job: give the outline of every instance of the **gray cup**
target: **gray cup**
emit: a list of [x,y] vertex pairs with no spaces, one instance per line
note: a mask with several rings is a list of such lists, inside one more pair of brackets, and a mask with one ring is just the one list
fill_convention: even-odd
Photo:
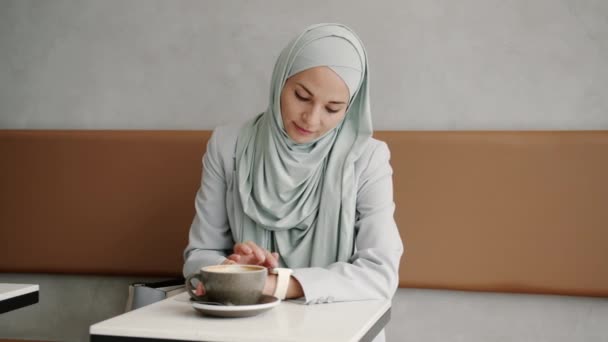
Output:
[[[216,302],[228,305],[247,305],[256,304],[262,295],[267,276],[267,270],[264,266],[248,265],[215,265],[201,268],[200,272],[188,276],[186,280],[186,286],[190,295],[194,300]],[[197,279],[202,282],[207,293],[203,296],[197,296],[195,293],[196,286],[192,284],[192,279]]]

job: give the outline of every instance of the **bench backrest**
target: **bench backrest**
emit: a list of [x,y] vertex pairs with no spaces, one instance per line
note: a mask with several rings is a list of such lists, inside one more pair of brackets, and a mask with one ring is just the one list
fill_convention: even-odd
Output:
[[[397,222],[406,246],[400,270],[400,286],[412,287],[608,296],[608,131],[433,132],[393,131],[375,133],[376,137],[388,143],[392,153]],[[96,131],[0,130],[0,271],[124,275],[175,276],[181,273],[182,255],[194,211],[193,200],[200,182],[201,160],[210,131]]]

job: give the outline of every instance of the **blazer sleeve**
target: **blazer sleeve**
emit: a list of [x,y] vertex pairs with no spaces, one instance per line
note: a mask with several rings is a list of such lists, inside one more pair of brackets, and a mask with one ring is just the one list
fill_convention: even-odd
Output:
[[391,299],[398,287],[398,274],[400,259],[403,252],[403,244],[394,217],[395,206],[393,196],[392,169],[390,163],[390,152],[385,142],[375,141],[376,143],[370,155],[363,163],[363,169],[359,178],[356,203],[357,215],[355,226],[355,252],[348,262],[337,262],[325,267],[300,268],[294,270],[293,276],[301,283],[305,297],[299,301],[309,304],[374,299]]
[[218,264],[224,261],[234,245],[229,226],[226,207],[226,189],[225,166],[222,160],[219,148],[221,141],[221,129],[215,129],[207,144],[207,148],[202,161],[202,170],[201,185],[196,193],[195,202],[195,215],[189,231],[189,242],[183,254],[184,258],[183,275],[187,276],[198,271],[201,267]]

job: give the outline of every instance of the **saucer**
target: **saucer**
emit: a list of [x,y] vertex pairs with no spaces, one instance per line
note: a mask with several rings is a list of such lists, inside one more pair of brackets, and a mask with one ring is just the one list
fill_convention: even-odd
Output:
[[276,306],[281,302],[278,298],[268,295],[263,295],[256,304],[248,305],[233,305],[211,304],[190,300],[194,309],[203,314],[218,317],[230,317],[228,318],[247,317],[254,316],[271,309]]

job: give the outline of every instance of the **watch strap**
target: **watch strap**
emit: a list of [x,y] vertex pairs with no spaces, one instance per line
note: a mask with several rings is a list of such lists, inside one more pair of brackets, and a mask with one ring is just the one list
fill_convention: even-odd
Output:
[[273,296],[274,296],[281,300],[284,300],[286,296],[291,276],[292,270],[288,268],[274,268],[271,273],[277,274],[277,278],[275,290]]

